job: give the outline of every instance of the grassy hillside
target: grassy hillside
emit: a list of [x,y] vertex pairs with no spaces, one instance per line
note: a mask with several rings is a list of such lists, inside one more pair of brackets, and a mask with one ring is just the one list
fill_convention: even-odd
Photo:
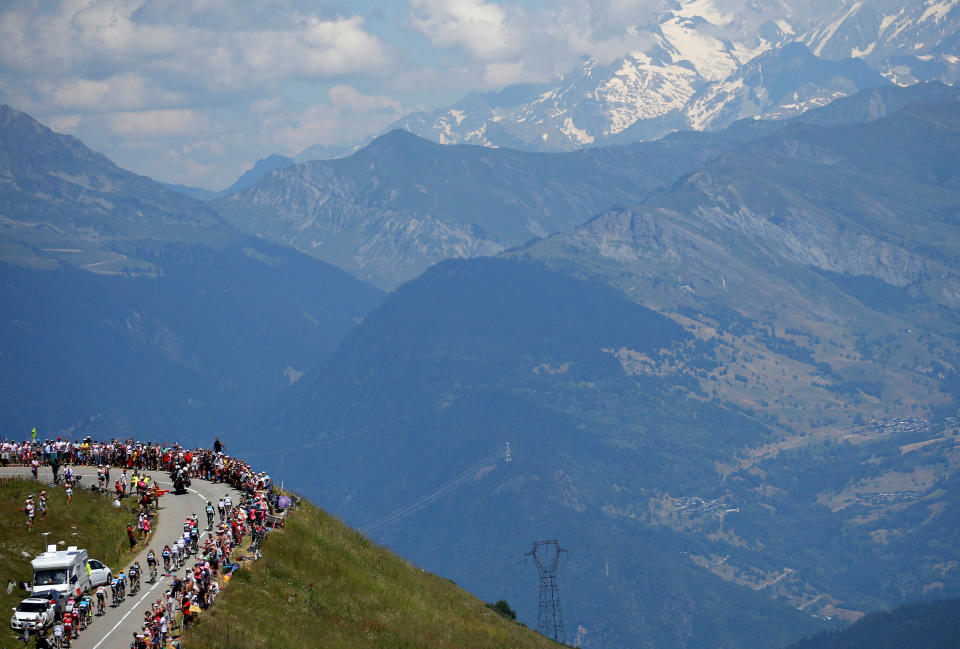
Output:
[[199,624],[184,635],[185,645],[195,649],[218,648],[243,649],[286,647],[394,648],[517,649],[559,646],[524,626],[504,618],[448,580],[432,575],[402,560],[306,502],[287,522],[285,529],[272,533],[265,542],[263,559],[239,571],[212,608],[201,616]]
[[[17,480],[0,481],[0,574],[13,581],[29,581],[33,578],[29,561],[42,552],[48,544],[56,544],[60,550],[72,545],[88,549],[89,557],[103,561],[115,571],[129,558],[126,530],[126,525],[131,519],[129,511],[117,511],[111,508],[109,497],[80,489],[75,489],[72,503],[68,506],[63,488],[51,488],[45,483]],[[41,488],[48,491],[48,514],[46,519],[36,518],[33,531],[27,531],[25,514],[17,510],[23,507],[28,494],[38,495]],[[26,592],[16,588],[9,594],[0,590],[0,611],[6,611],[4,620],[9,620],[9,610],[27,596]],[[51,532],[46,537],[42,532]]]

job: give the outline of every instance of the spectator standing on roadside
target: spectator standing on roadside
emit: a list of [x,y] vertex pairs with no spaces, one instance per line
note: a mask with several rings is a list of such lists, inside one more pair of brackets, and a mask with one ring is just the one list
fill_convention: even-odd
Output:
[[66,488],[67,504],[69,505],[72,501],[73,490],[69,482],[66,483]]

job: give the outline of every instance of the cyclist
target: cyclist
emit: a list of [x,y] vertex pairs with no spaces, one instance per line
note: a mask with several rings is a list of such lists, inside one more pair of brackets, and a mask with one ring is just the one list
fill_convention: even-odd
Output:
[[63,640],[64,646],[69,647],[72,636],[73,623],[73,619],[71,614],[65,614],[63,620]]
[[165,545],[161,552],[163,559],[165,573],[169,573],[170,571],[171,556],[172,552],[169,545]]
[[97,607],[97,614],[102,616],[105,612],[106,590],[102,584],[96,589]]
[[207,529],[210,530],[213,528],[215,509],[212,501],[208,501],[205,508],[208,524]]
[[122,571],[117,575],[119,597],[121,601],[125,598],[126,593],[127,581],[127,575]]
[[61,649],[64,645],[64,628],[62,624],[58,622],[53,629],[54,645],[57,649]]
[[150,579],[151,583],[155,583],[157,576],[157,556],[152,548],[148,550],[147,559],[148,566],[150,573]]
[[92,601],[88,592],[81,599],[79,604],[80,612],[79,624],[80,628],[84,629],[88,626],[90,613],[92,606]]
[[139,590],[141,574],[141,567],[138,560],[136,563],[129,568],[129,577],[131,594],[136,592]]
[[199,549],[199,530],[197,526],[193,526],[189,532],[190,538],[189,540],[191,547],[193,553],[197,553]]

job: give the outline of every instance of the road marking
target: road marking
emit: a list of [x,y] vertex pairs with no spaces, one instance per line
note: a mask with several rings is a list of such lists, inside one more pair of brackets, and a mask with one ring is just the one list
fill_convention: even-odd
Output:
[[92,649],[98,649],[106,640],[126,619],[143,601],[161,582],[157,580],[150,589],[145,592],[142,596],[123,616],[103,637]]

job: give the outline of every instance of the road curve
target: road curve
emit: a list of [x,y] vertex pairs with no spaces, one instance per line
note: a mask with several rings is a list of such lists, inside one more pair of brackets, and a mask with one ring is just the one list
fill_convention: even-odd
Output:
[[[149,584],[144,578],[140,591],[134,595],[130,595],[117,607],[108,606],[105,615],[93,618],[93,623],[71,643],[71,649],[129,649],[134,633],[140,630],[143,620],[143,612],[149,607],[149,603],[161,597],[172,583],[172,577],[164,577],[162,573],[155,584]],[[193,479],[191,488],[183,495],[166,494],[160,498],[160,510],[154,527],[155,531],[149,546],[143,546],[137,556],[129,560],[128,566],[138,560],[146,573],[147,569],[146,555],[148,548],[152,547],[158,556],[164,544],[170,543],[182,535],[184,518],[194,513],[200,514],[201,526],[206,522],[204,507],[209,499],[215,504],[220,498],[229,493],[233,504],[240,503],[241,492],[226,484],[214,483],[199,479]],[[87,489],[95,481],[96,467],[73,466],[74,472],[84,477],[80,484]],[[19,476],[32,479],[28,467],[1,467],[0,476]],[[172,489],[168,472],[146,471],[148,475],[165,489]],[[49,467],[41,467],[39,476],[41,484],[51,484],[52,473]],[[108,561],[109,557],[90,557]],[[182,577],[185,567],[178,572]],[[201,537],[201,544],[205,537],[205,532]],[[128,498],[125,503],[133,502]]]

